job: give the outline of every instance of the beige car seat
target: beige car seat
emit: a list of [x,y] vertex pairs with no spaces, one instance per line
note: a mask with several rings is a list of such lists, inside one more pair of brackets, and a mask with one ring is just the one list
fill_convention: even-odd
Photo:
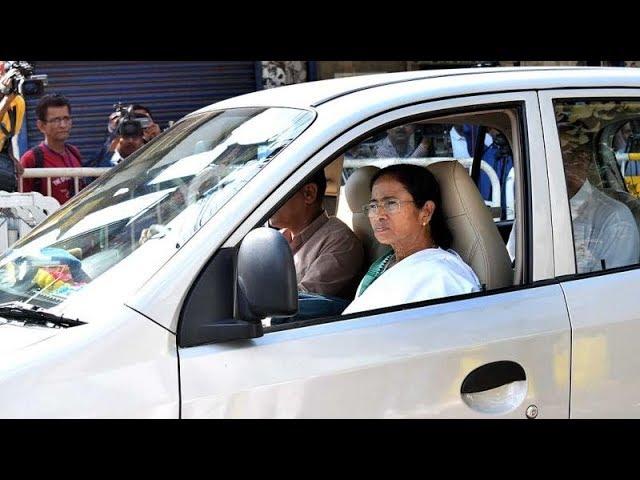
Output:
[[[508,252],[488,209],[466,169],[458,161],[442,161],[427,167],[434,175],[440,185],[445,217],[453,236],[452,247],[474,271],[483,285],[488,289],[493,289],[513,285],[513,272]],[[379,244],[375,238],[367,216],[363,213],[361,207],[370,200],[370,182],[378,167],[368,166],[356,170],[349,178],[345,186],[348,204],[352,212],[354,231],[363,243],[367,260],[370,264],[390,247]]]

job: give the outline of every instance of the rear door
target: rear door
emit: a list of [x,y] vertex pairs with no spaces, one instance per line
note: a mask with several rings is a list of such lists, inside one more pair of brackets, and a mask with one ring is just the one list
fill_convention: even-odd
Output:
[[[627,187],[622,169],[624,162],[635,163],[633,153],[640,151],[633,140],[623,135],[640,117],[640,91],[636,89],[601,89],[540,91],[541,108],[547,152],[552,204],[556,274],[562,281],[561,285],[566,298],[572,329],[571,418],[640,417],[640,376],[640,358],[637,354],[640,337],[640,315],[636,291],[640,282],[638,224],[640,217],[640,201]],[[575,164],[581,156],[587,159],[587,180],[574,195]],[[633,169],[625,168],[626,173],[633,175]]]

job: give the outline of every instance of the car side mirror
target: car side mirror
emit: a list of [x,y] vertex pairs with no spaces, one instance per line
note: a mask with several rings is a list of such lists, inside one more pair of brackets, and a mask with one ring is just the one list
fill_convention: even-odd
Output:
[[250,232],[243,240],[239,249],[237,261],[236,309],[234,317],[238,320],[253,322],[258,322],[267,317],[292,316],[297,312],[298,305],[297,282],[293,258],[290,247],[280,232],[271,228],[261,227]]
[[268,228],[259,228],[250,232],[243,240],[239,248],[224,248],[218,251],[200,275],[185,301],[177,334],[178,344],[181,348],[244,339],[258,338],[263,335],[262,318],[294,315],[298,308],[297,283],[292,253],[285,239],[278,231]]

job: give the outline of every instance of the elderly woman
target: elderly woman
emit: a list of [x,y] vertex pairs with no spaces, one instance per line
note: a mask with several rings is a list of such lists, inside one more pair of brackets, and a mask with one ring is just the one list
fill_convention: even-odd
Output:
[[413,165],[401,164],[389,166],[377,172],[371,182],[371,201],[362,208],[368,214],[375,236],[380,243],[391,246],[391,251],[375,262],[360,283],[355,300],[345,309],[344,314],[472,292],[480,289],[479,280],[471,268],[451,248],[452,236],[444,220],[439,186],[433,174],[425,168]]

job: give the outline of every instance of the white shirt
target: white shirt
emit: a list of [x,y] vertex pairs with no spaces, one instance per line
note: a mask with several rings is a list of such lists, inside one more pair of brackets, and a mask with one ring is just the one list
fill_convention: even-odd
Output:
[[[465,136],[459,134],[456,129],[452,127],[449,132],[453,153],[453,158],[462,159],[471,158],[472,156],[469,152]],[[493,142],[493,138],[489,134],[485,134],[485,138],[484,143],[486,147],[490,146]]]
[[110,160],[110,163],[114,166],[120,163],[123,159],[124,158],[120,155],[118,150],[116,150],[113,154]]
[[428,248],[415,253],[405,258],[387,270],[344,310],[343,314],[346,314],[443,297],[468,293],[480,290],[480,283],[475,273],[460,257],[455,251],[438,248]]
[[449,132],[453,151],[453,157],[457,159],[464,159],[472,157],[469,153],[466,140],[464,136],[459,134],[455,128],[451,128]]
[[634,218],[628,207],[593,187],[586,181],[577,193],[570,199],[570,203],[577,268],[578,273],[602,270],[601,259],[605,259],[605,268],[611,268],[638,263],[640,255],[640,235]]

